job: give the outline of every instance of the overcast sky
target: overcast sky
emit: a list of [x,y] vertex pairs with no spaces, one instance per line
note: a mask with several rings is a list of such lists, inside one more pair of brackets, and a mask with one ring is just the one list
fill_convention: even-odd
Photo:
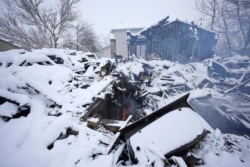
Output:
[[[168,16],[170,16],[170,20],[180,19],[181,20],[190,22],[199,20],[201,17],[199,13],[195,9],[195,0],[81,0],[79,4],[77,4],[81,12],[83,20],[85,20],[91,24],[92,24],[95,31],[99,37],[104,36],[110,33],[111,29],[120,28],[147,27],[155,23]],[[45,4],[50,5],[56,1],[45,0]],[[2,5],[1,0],[0,1],[0,5]]]
[[79,5],[84,20],[85,20],[92,24],[95,30],[98,35],[104,35],[110,32],[110,30],[116,28],[139,27],[144,27],[153,24],[169,15],[171,20],[175,20],[177,18],[181,20],[190,22],[192,21],[196,21],[200,18],[199,14],[195,9],[195,0],[82,0]]

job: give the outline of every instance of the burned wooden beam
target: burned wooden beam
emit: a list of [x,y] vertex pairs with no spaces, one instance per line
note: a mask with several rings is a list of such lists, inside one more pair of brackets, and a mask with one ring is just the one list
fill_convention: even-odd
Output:
[[120,130],[121,134],[121,139],[125,140],[129,139],[132,135],[136,133],[141,129],[151,123],[165,114],[173,110],[183,107],[187,107],[191,108],[189,104],[187,102],[188,96],[189,98],[189,92],[178,99],[167,105],[162,108],[161,108],[149,115],[131,124],[123,129]]
[[113,85],[113,81],[117,80],[115,79],[117,78],[111,76],[107,76],[100,81],[87,88],[91,93],[91,97],[90,97],[94,102],[85,105],[90,105],[86,111],[86,113],[81,117],[81,121],[86,121],[88,117],[92,117],[96,114],[102,118],[102,116],[106,117],[105,113],[106,114],[108,114],[107,109],[108,111],[108,107],[107,107],[111,101],[110,99],[111,97],[110,93],[106,93],[104,99],[101,99],[97,97],[100,93],[105,91],[107,87]]
[[130,82],[128,78],[122,73],[115,73],[113,74],[115,78],[113,80],[116,82],[109,82],[109,87],[112,87],[112,92],[107,93],[103,99],[95,98],[93,98],[94,102],[90,105],[86,111],[86,112],[81,118],[82,121],[86,121],[89,117],[97,117],[101,119],[106,119],[121,120],[125,121],[128,117],[130,115],[134,115],[133,119],[139,119],[140,115],[136,115],[137,109],[138,106],[142,106],[143,104],[143,100],[145,100],[145,96],[150,92],[147,92],[141,91],[139,87],[134,82]]
[[187,102],[189,96],[189,92],[171,103],[149,115],[119,130],[114,137],[113,142],[111,142],[107,150],[107,154],[111,153],[111,152],[119,142],[127,143],[127,151],[128,155],[135,164],[148,161],[147,157],[150,155],[146,155],[148,151],[153,153],[155,148],[161,147],[160,149],[163,157],[168,158],[172,156],[184,156],[190,148],[191,148],[201,140],[207,133],[211,128],[191,107]]
[[[110,154],[114,147],[120,139],[120,137],[121,133],[119,132],[117,132],[112,141],[107,149],[107,152],[105,153]],[[127,125],[130,121],[132,117],[131,115],[130,115],[120,128],[121,129],[122,129],[127,126]]]
[[106,119],[102,119],[101,124],[107,129],[115,133],[117,133],[121,127],[125,122],[125,121],[118,120]]
[[170,157],[174,155],[184,155],[187,151],[188,149],[192,147],[196,144],[203,138],[205,137],[208,132],[206,129],[204,129],[201,134],[197,135],[193,140],[183,145],[182,145],[175,149],[165,154],[165,157],[169,158]]
[[100,127],[100,119],[98,118],[89,118],[87,121],[87,127],[91,128],[92,129],[96,129]]
[[106,100],[100,99],[96,99],[96,101],[92,104],[90,106],[85,114],[81,117],[81,121],[86,121],[88,118],[89,117],[93,116],[97,111],[99,106],[102,105],[100,106],[104,105],[105,101]]

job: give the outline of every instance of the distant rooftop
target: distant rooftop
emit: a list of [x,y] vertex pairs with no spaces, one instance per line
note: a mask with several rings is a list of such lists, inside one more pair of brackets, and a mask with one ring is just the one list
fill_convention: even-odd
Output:
[[111,29],[111,33],[118,31],[122,31],[131,30],[135,30],[140,31],[145,27],[135,27],[137,28],[133,27],[126,27],[128,28],[123,27],[121,28],[117,28]]

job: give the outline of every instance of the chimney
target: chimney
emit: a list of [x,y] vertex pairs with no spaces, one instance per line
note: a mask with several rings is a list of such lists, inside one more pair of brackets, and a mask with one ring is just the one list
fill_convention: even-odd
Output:
[[115,53],[116,55],[115,51],[116,53],[116,39],[110,39],[110,46],[111,50],[110,48],[111,52],[111,58],[115,58]]

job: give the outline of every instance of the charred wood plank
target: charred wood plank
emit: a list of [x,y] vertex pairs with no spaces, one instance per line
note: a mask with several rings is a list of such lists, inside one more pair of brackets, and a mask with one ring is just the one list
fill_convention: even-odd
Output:
[[187,102],[188,96],[189,98],[189,92],[178,99],[167,105],[162,108],[161,108],[149,115],[135,122],[124,128],[120,130],[121,135],[120,138],[125,141],[125,140],[129,139],[132,135],[138,132],[138,131],[146,126],[159,118],[165,114],[166,114],[173,110],[183,107],[187,107],[191,108],[191,107]]
[[94,115],[94,112],[96,112],[97,107],[101,105],[101,104],[105,102],[103,99],[98,99],[92,104],[91,105],[88,109],[86,113],[82,116],[80,120],[82,121],[86,121],[88,118],[89,117],[92,115]]
[[[121,133],[119,132],[117,132],[112,141],[107,149],[107,154],[110,154],[113,149],[115,145],[119,141]],[[130,121],[132,117],[132,115],[130,115],[124,123],[122,127],[119,129],[122,129],[127,126],[127,125]]]
[[185,154],[188,150],[189,149],[199,142],[202,139],[206,136],[208,132],[207,130],[203,130],[203,132],[201,134],[197,135],[197,137],[193,140],[192,141],[181,146],[165,154],[165,157],[168,158],[174,155],[181,156]]

